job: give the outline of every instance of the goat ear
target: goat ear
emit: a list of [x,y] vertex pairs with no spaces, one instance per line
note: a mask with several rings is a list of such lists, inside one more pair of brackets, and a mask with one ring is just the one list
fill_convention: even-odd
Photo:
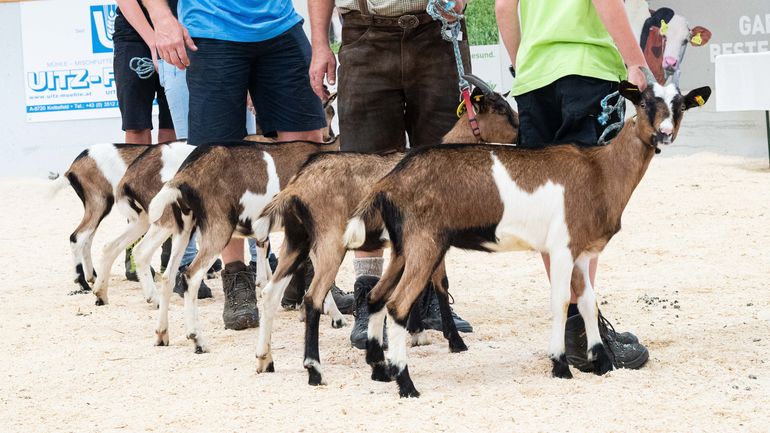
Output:
[[334,101],[337,97],[337,92],[334,92],[329,95],[325,103],[324,104],[325,107],[333,103]]
[[637,86],[627,81],[624,80],[619,83],[619,91],[620,95],[627,99],[635,105],[638,105],[641,101],[641,92]]
[[685,109],[688,109],[701,106],[705,104],[708,100],[712,92],[710,86],[704,86],[691,91],[684,97]]
[[479,95],[480,96],[483,97],[484,94],[483,93],[482,89],[478,87],[475,87],[472,92],[471,95],[471,99],[475,101]]
[[508,98],[508,97],[510,93],[510,91],[509,91],[507,92],[506,92],[503,94],[502,95],[503,98]]

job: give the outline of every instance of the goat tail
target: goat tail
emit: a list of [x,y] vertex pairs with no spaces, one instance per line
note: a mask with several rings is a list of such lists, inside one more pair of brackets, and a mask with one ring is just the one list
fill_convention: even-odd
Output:
[[60,191],[66,187],[71,185],[69,179],[66,174],[60,175],[56,179],[52,181],[48,188],[47,193],[47,198],[50,200],[54,198]]
[[270,232],[276,227],[280,226],[285,212],[289,210],[296,197],[288,190],[284,190],[276,195],[265,207],[261,213],[259,218],[253,223],[253,228],[255,240],[259,243],[267,242]]
[[366,241],[367,233],[375,231],[384,228],[380,207],[384,193],[375,190],[366,197],[358,206],[352,217],[348,222],[344,235],[343,241],[346,249],[356,249],[361,247]]
[[148,212],[149,222],[153,223],[159,220],[167,207],[181,198],[181,192],[177,187],[173,186],[169,183],[163,186],[156,196],[150,201]]

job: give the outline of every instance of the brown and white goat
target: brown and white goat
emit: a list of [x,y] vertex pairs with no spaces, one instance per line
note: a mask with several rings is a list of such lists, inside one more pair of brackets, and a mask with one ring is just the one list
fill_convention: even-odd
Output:
[[148,212],[150,228],[142,241],[135,247],[134,252],[139,278],[149,302],[155,291],[149,267],[150,257],[165,239],[173,234],[171,258],[163,276],[158,325],[156,332],[156,345],[168,345],[168,304],[180,261],[193,230],[197,230],[200,247],[197,255],[183,275],[187,289],[184,295],[187,337],[194,341],[196,353],[206,352],[207,348],[197,316],[197,291],[206,272],[232,237],[251,237],[255,231],[252,222],[257,220],[266,204],[285,186],[312,153],[339,149],[339,140],[331,143],[317,143],[300,141],[259,144],[247,141],[234,141],[198,146],[187,158],[174,176],[150,202]]
[[[408,373],[405,323],[411,308],[435,268],[440,265],[449,246],[486,251],[534,250],[550,254],[552,330],[549,352],[555,377],[570,378],[571,374],[565,355],[565,325],[571,281],[578,296],[578,309],[585,319],[588,345],[587,359],[594,361],[594,373],[601,375],[612,369],[612,363],[602,344],[598,327],[598,309],[588,275],[588,261],[601,252],[620,226],[622,212],[661,143],[668,144],[676,137],[684,110],[704,104],[710,95],[709,87],[700,88],[682,96],[674,84],[661,87],[647,70],[648,87],[643,93],[626,81],[620,84],[620,94],[636,105],[638,117],[628,121],[615,139],[603,147],[581,148],[568,144],[532,150],[506,146],[482,145],[438,146],[416,150],[405,157],[390,173],[377,183],[351,219],[345,234],[348,248],[357,248],[386,228],[392,245],[392,258],[384,276],[371,292],[367,360],[373,368],[373,376],[395,378],[402,398],[419,396]],[[382,352],[382,327],[386,312],[389,316],[389,347],[386,362]]]
[[70,245],[73,255],[75,267],[75,283],[79,285],[79,292],[89,292],[91,288],[88,283],[93,281],[98,277],[94,269],[91,254],[91,246],[95,233],[101,222],[110,212],[115,201],[117,186],[130,164],[143,152],[148,149],[149,145],[121,144],[104,143],[91,146],[77,156],[67,171],[52,184],[50,192],[52,196],[57,192],[69,185],[83,202],[84,214],[80,223],[70,236]]
[[[324,384],[319,355],[318,329],[321,310],[330,287],[336,276],[346,252],[343,236],[347,222],[360,202],[375,183],[392,169],[404,156],[404,152],[393,152],[382,154],[365,154],[357,152],[335,152],[314,155],[284,189],[271,201],[255,224],[257,241],[266,241],[270,230],[284,228],[285,238],[279,252],[281,259],[271,281],[263,291],[263,303],[257,350],[257,372],[274,372],[270,341],[273,321],[281,297],[291,278],[291,270],[309,256],[314,266],[315,274],[304,301],[306,312],[306,332],[304,365],[308,372],[310,385]],[[475,77],[468,77],[476,86],[473,97],[482,138],[493,142],[512,143],[516,141],[518,129],[518,117],[505,100]],[[444,275],[439,274],[436,281],[440,300],[445,336],[449,341],[450,351],[457,352],[468,350],[451,320]],[[444,143],[476,141],[468,122],[464,114],[443,138]],[[381,230],[366,244],[357,249],[371,251],[382,248],[384,242],[379,237]]]

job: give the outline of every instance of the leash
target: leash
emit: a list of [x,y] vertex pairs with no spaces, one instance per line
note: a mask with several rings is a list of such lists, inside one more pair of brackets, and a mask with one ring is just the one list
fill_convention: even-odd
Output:
[[[433,19],[441,22],[441,34],[443,39],[452,43],[453,47],[456,66],[458,74],[458,85],[468,116],[469,124],[474,135],[479,141],[484,141],[481,136],[477,118],[471,100],[471,88],[469,82],[463,78],[465,74],[460,51],[459,42],[462,36],[460,21],[464,18],[463,14],[454,11],[455,2],[451,0],[429,0],[426,11]],[[451,23],[446,16],[454,18]]]
[[[610,116],[613,112],[617,112],[620,119],[619,121],[606,127],[599,138],[599,145],[607,145],[606,138],[610,133],[620,130],[623,126],[625,121],[625,102],[624,98],[620,97],[619,91],[616,91],[604,97],[601,102],[602,111],[597,120],[603,126],[608,124]],[[613,105],[609,105],[609,99],[618,96],[618,101]]]
[[154,65],[152,59],[144,57],[134,57],[130,60],[129,65],[130,69],[138,75],[140,79],[148,79],[153,75],[154,71]]

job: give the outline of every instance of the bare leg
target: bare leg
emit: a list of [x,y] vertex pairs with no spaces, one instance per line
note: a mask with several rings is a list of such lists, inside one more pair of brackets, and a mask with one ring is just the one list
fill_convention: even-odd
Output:
[[243,239],[233,238],[227,244],[225,248],[221,252],[224,264],[226,265],[230,263],[239,261],[244,263],[244,244]]
[[286,131],[277,131],[277,137],[278,141],[307,140],[305,141],[323,142],[323,129],[317,129],[319,130],[294,132]]
[[146,129],[144,130],[125,130],[125,143],[130,144],[152,144],[152,138],[151,129]]
[[174,129],[159,129],[158,132],[158,138],[157,142],[160,143],[164,143],[174,141],[176,140],[176,136],[175,131]]

